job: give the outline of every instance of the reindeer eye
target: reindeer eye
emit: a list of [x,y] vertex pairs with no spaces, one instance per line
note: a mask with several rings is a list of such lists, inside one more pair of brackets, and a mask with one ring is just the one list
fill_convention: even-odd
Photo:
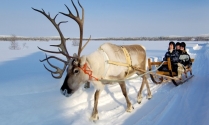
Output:
[[79,72],[79,70],[78,69],[74,69],[74,74],[78,74]]

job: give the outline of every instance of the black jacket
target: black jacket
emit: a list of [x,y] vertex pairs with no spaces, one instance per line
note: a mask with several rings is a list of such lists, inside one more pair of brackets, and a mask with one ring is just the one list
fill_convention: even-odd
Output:
[[179,62],[179,52],[175,50],[172,51],[172,52],[168,50],[168,52],[166,52],[164,57],[163,60],[163,61],[167,61],[167,58],[170,57],[172,65],[173,64],[175,64]]
[[163,57],[163,61],[167,61],[167,58],[170,57],[172,69],[172,71],[177,72],[177,68],[178,68],[177,64],[179,61],[179,52],[175,50],[171,51],[168,50],[165,54],[164,59]]
[[192,62],[189,54],[185,51],[181,51],[179,58],[179,63],[184,64],[182,65],[190,67],[192,64]]

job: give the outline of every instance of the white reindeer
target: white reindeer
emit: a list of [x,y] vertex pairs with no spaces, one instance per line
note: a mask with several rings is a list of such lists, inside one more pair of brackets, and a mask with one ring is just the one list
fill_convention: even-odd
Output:
[[[67,68],[67,74],[61,89],[62,94],[68,97],[74,93],[81,85],[87,82],[92,82],[96,90],[94,97],[94,106],[92,114],[90,119],[94,121],[99,119],[97,107],[98,103],[99,96],[105,85],[110,84],[114,81],[117,80],[120,86],[127,103],[127,107],[126,111],[131,113],[133,107],[129,99],[126,90],[125,79],[136,73],[139,75],[144,73],[146,69],[146,52],[144,48],[140,45],[126,45],[120,46],[109,43],[106,43],[100,46],[98,50],[89,55],[85,56],[80,56],[81,52],[87,43],[90,41],[90,37],[86,44],[82,47],[83,33],[84,11],[83,7],[81,5],[78,0],[79,5],[82,9],[82,17],[81,20],[78,11],[75,5],[72,0],[71,0],[78,16],[73,15],[68,7],[65,5],[69,12],[68,14],[60,12],[62,14],[73,19],[78,23],[80,30],[80,40],[78,52],[77,56],[70,56],[66,48],[66,40],[63,35],[59,27],[60,23],[65,23],[66,21],[59,22],[58,25],[55,21],[58,14],[53,18],[50,17],[50,14],[46,14],[44,10],[41,11],[33,8],[32,9],[41,13],[48,18],[55,27],[59,33],[61,40],[61,44],[57,45],[50,45],[53,46],[58,47],[59,51],[58,52],[50,51],[39,48],[41,50],[45,52],[53,53],[62,54],[67,58],[67,61],[61,59],[57,57],[53,56],[46,57],[44,60],[39,60],[42,62],[47,60],[48,64],[57,70],[55,72],[50,70],[44,65],[47,70],[51,72],[52,76],[55,78],[61,78],[66,68]],[[143,80],[139,91],[137,97],[137,102],[141,104],[142,96],[142,91],[145,84],[148,90],[148,100],[152,97],[150,89],[145,75],[143,75]],[[56,59],[64,63],[64,67],[61,69],[59,67],[52,65],[49,61],[50,58]],[[60,74],[56,77],[55,74]]]

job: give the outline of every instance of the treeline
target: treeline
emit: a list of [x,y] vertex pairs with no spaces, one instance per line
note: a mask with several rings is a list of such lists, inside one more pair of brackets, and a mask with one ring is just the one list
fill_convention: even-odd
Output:
[[58,37],[25,37],[11,36],[2,36],[4,37],[0,36],[0,41],[45,41],[56,40],[60,40],[60,38]]
[[[97,38],[91,38],[91,40],[95,40],[97,41],[101,40],[108,41],[114,40],[115,42],[115,40],[126,41],[135,41],[133,40],[142,41],[209,41],[209,36],[207,37],[199,36],[197,37],[119,37],[115,38],[113,37]],[[54,41],[52,40],[56,41],[61,39],[58,37],[21,37],[13,35],[11,36],[0,36],[0,41]],[[79,38],[67,38],[67,40],[79,40]],[[84,40],[88,40],[88,38],[84,38]]]
[[113,38],[109,37],[111,38],[93,38],[90,40],[118,40],[123,41],[121,40],[128,41],[135,41],[133,40],[140,41],[209,41],[209,37],[125,37]]

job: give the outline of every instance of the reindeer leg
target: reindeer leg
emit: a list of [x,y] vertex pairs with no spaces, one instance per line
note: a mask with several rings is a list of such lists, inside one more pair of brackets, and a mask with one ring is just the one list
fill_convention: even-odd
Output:
[[143,79],[145,80],[145,81],[147,89],[148,94],[147,98],[150,99],[152,98],[152,96],[150,88],[148,83],[147,78],[145,75]]
[[84,86],[84,88],[90,88],[90,83],[91,82],[87,81]]
[[133,107],[129,99],[127,94],[125,82],[123,81],[121,82],[119,82],[119,84],[121,88],[123,94],[125,98],[127,103],[127,107],[126,111],[129,112],[131,112],[133,109]]
[[139,91],[137,97],[137,101],[140,105],[142,98],[142,91],[144,87],[144,82],[145,84],[144,77]]
[[98,103],[99,96],[100,94],[100,90],[96,90],[96,91],[94,95],[94,107],[92,112],[92,116],[91,116],[90,120],[95,121],[99,119],[97,107]]

